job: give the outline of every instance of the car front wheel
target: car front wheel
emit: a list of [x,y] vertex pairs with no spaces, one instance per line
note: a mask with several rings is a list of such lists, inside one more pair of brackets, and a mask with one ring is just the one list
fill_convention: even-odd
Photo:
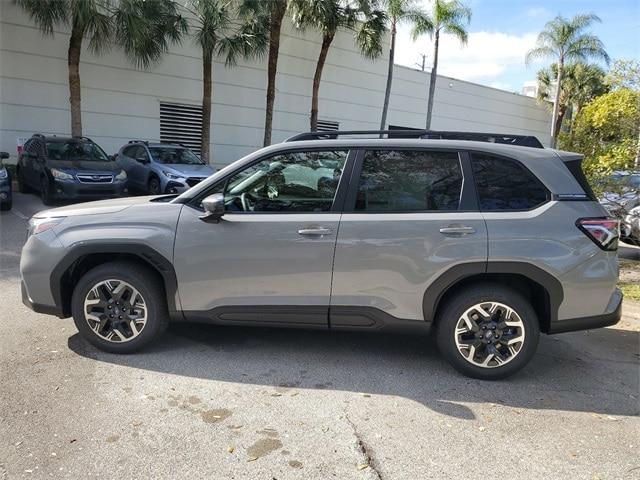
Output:
[[530,304],[519,292],[499,285],[481,285],[462,290],[448,300],[437,323],[437,342],[440,350],[450,363],[461,373],[474,378],[489,380],[504,378],[515,373],[527,364],[535,352],[539,338],[539,323],[535,312]]
[[148,191],[149,195],[158,195],[162,193],[161,190],[161,185],[159,179],[155,177],[153,177],[149,180],[148,187]]
[[137,351],[156,339],[163,333],[168,324],[167,306],[163,287],[159,279],[147,268],[132,263],[122,262],[114,262],[100,265],[86,273],[77,284],[72,297],[72,313],[76,326],[83,337],[99,349],[113,353],[129,353]]

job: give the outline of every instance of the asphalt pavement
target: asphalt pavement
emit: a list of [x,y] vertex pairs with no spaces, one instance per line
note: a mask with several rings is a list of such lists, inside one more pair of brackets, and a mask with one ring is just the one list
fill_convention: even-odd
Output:
[[140,354],[121,356],[102,353],[81,340],[72,321],[35,314],[20,302],[18,262],[28,217],[43,207],[34,195],[16,195],[14,211],[0,214],[0,479],[26,478],[283,479],[437,479],[480,478],[539,479],[640,479],[640,386],[640,320],[629,313],[617,327],[542,337],[537,354],[526,368],[508,381],[482,382],[460,376],[441,359],[429,337],[183,325],[172,326],[159,343]]

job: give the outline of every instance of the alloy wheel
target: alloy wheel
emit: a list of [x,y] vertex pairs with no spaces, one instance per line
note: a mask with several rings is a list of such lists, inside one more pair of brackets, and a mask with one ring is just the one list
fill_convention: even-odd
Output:
[[519,354],[523,347],[525,339],[525,330],[523,321],[516,311],[507,305],[497,302],[483,302],[470,307],[460,316],[454,332],[455,342],[459,352],[467,361],[476,366],[484,368],[493,368],[502,366],[510,362]]
[[116,279],[109,279],[95,284],[85,297],[84,306],[84,313],[86,321],[95,334],[106,341],[118,343],[127,342],[137,337],[142,331],[146,325],[148,312],[146,302],[138,290],[130,284],[124,281]]

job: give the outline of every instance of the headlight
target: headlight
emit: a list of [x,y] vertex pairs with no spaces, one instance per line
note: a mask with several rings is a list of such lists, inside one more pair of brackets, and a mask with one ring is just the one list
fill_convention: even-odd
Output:
[[60,170],[53,168],[50,169],[51,173],[54,178],[60,180],[73,180],[74,176],[70,174]]
[[172,180],[183,180],[184,178],[183,176],[169,172],[165,171],[163,171],[163,174],[168,178]]
[[3,179],[8,177],[8,174],[6,169],[5,168],[1,168],[0,171],[0,179]]
[[123,181],[127,179],[127,175],[125,171],[124,170],[120,170],[122,171],[116,175],[115,178],[115,179],[119,181]]
[[33,217],[29,220],[28,227],[28,231],[29,235],[32,235],[41,233],[51,229],[63,221],[65,217],[49,217],[39,218]]

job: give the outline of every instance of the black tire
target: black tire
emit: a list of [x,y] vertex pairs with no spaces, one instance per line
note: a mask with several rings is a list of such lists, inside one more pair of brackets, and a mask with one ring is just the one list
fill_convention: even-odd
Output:
[[53,203],[53,196],[51,190],[51,185],[49,181],[46,176],[42,176],[40,186],[41,190],[40,192],[42,201],[45,206],[51,206]]
[[7,211],[11,210],[12,206],[12,200],[7,200],[9,201],[1,202],[0,203],[0,211]]
[[162,193],[161,190],[161,185],[160,181],[157,177],[153,176],[149,179],[148,186],[148,194],[151,195],[159,195]]
[[[529,301],[518,292],[514,290],[499,284],[474,285],[463,289],[447,300],[436,321],[436,341],[442,354],[456,370],[469,377],[485,380],[498,380],[512,375],[524,367],[530,360],[536,351],[540,333],[538,318]],[[462,316],[469,308],[484,302],[496,302],[507,306],[514,310],[521,320],[524,327],[524,339],[518,352],[512,359],[502,365],[494,366],[492,368],[480,366],[467,360],[456,344],[456,327]],[[481,355],[486,347],[480,339],[478,348]],[[505,349],[501,344],[500,348]]]
[[24,179],[23,174],[21,170],[18,170],[17,174],[18,190],[21,193],[29,193],[31,190],[29,186],[26,183]]
[[[162,283],[154,273],[143,266],[127,262],[114,262],[100,265],[87,272],[77,283],[73,293],[71,306],[73,319],[80,333],[89,343],[106,352],[124,354],[136,352],[160,337],[167,328],[169,321],[167,304]],[[91,290],[96,284],[109,279],[121,280],[128,283],[140,292],[147,306],[147,320],[139,335],[125,342],[115,342],[104,339],[93,331],[85,317],[84,306],[85,299]]]

